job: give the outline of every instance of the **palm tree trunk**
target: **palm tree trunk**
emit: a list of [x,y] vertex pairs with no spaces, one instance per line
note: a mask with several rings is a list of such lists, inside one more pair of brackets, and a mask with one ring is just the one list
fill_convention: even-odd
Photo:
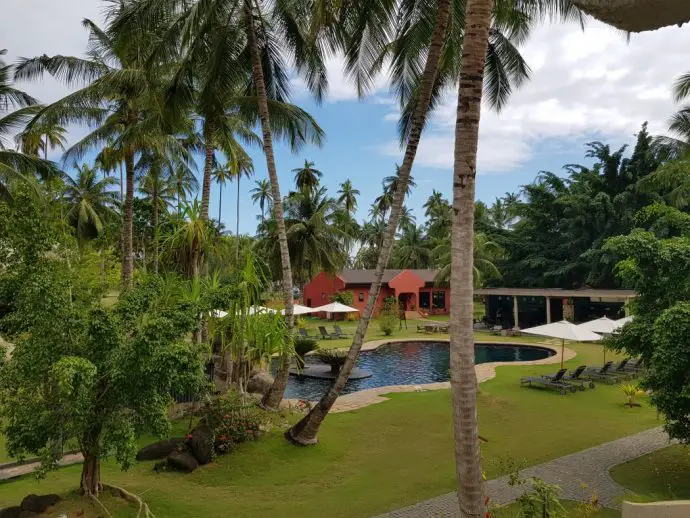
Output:
[[211,185],[211,180],[214,158],[214,149],[212,140],[214,131],[212,123],[206,121],[204,128],[205,152],[204,174],[203,175],[202,192],[201,209],[203,218],[208,220],[209,212],[210,193]]
[[154,274],[158,275],[159,263],[159,224],[158,201],[158,188],[154,186],[152,194],[152,199],[153,211],[152,215],[153,247],[152,261]]
[[123,177],[123,170],[122,163],[120,160],[119,164],[120,180],[120,201],[122,205],[124,199],[124,195],[123,188],[124,190]]
[[222,197],[223,183],[219,183],[219,203],[218,216],[218,220],[219,228],[220,228],[222,209]]
[[124,206],[123,250],[123,263],[121,275],[122,288],[128,288],[132,285],[133,271],[133,208],[134,186],[134,152],[127,150],[125,156],[126,182],[126,194]]
[[[281,196],[273,148],[268,106],[268,101],[263,72],[260,52],[256,38],[251,0],[245,0],[245,12],[247,19],[247,34],[248,42],[252,56],[253,66],[252,72],[257,92],[258,108],[261,124],[263,140],[263,147],[266,158],[268,174],[271,185],[274,202],[274,209],[281,257],[283,289],[285,302],[285,314],[288,328],[288,332],[292,332],[294,323],[292,287],[292,275],[285,223]],[[271,409],[277,409],[282,400],[288,377],[288,369],[279,369],[273,384],[262,400],[262,406]],[[281,358],[281,366],[290,361],[290,356],[284,354]]]
[[399,179],[390,216],[382,244],[368,301],[360,320],[345,362],[330,389],[303,419],[286,432],[287,439],[299,445],[310,445],[318,442],[317,434],[321,425],[346,383],[358,358],[366,332],[378,298],[385,268],[388,264],[409,182],[410,175],[426,118],[450,15],[451,0],[439,0],[437,17],[421,82],[419,98],[413,114],[412,124],[403,162],[398,174]]
[[44,150],[44,158],[47,162],[48,158],[48,151],[49,143],[48,136],[46,133],[45,137]]
[[240,185],[241,173],[238,173],[237,180],[237,196],[236,219],[236,261],[239,266],[240,247],[239,234],[240,212]]
[[476,405],[477,383],[474,365],[474,344],[472,326],[473,304],[473,261],[475,181],[478,138],[485,62],[492,11],[492,0],[468,0],[466,6],[466,27],[462,57],[457,110],[453,190],[453,223],[452,228],[450,344],[451,378],[456,465],[460,514],[462,518],[483,518],[486,511],[484,497]]

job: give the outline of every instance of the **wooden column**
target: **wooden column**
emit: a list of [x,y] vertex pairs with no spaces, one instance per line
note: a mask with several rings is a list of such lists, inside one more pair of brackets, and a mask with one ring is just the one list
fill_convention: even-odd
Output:
[[551,308],[550,304],[551,298],[547,296],[545,297],[546,305],[546,323],[549,324],[552,322],[551,312]]
[[514,325],[513,329],[517,330],[518,328],[519,330],[519,313],[518,302],[518,298],[517,296],[513,296],[513,307]]

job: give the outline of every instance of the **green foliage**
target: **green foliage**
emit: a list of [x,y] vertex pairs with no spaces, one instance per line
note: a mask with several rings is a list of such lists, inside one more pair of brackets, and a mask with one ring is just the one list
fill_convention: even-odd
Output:
[[338,371],[342,366],[345,362],[347,358],[348,351],[343,349],[327,349],[325,350],[318,350],[315,356],[322,362],[328,365],[330,365],[333,371]]
[[398,302],[395,297],[387,297],[384,301],[379,316],[379,326],[384,335],[391,336],[398,322],[399,318],[399,311]]
[[548,484],[539,478],[533,477],[526,479],[522,479],[516,471],[509,475],[509,485],[514,486],[530,485],[530,489],[521,494],[516,501],[520,512],[519,516],[522,518],[566,518],[566,512],[561,503],[558,497],[560,490],[559,486]]
[[262,428],[267,424],[268,420],[264,412],[255,405],[244,400],[239,392],[232,390],[221,396],[206,400],[201,411],[201,421],[209,426],[213,432],[214,452],[219,455],[230,453],[236,444],[258,438],[261,434]]
[[305,358],[306,354],[310,352],[314,351],[318,349],[318,343],[315,339],[302,337],[297,337],[294,342],[295,356],[299,366],[302,367],[304,366]]
[[354,293],[349,290],[342,290],[333,294],[330,298],[330,302],[338,302],[345,305],[352,306],[354,302]]
[[637,402],[637,398],[645,395],[645,392],[638,387],[637,385],[633,384],[622,384],[621,387],[626,399],[626,405],[630,407],[639,406],[641,405]]

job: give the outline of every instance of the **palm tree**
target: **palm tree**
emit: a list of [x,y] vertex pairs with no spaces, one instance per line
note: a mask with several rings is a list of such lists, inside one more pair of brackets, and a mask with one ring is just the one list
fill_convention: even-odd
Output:
[[[474,235],[473,258],[473,284],[474,288],[481,288],[486,280],[500,277],[501,273],[495,263],[495,261],[503,257],[503,248],[497,243],[493,241],[485,234],[479,232]],[[451,277],[452,252],[450,236],[446,236],[433,250],[433,255],[436,259],[436,266],[439,270],[434,281],[439,284],[447,284]]]
[[192,194],[198,191],[199,183],[197,178],[189,164],[184,163],[180,163],[171,171],[171,180],[174,185],[177,209],[178,213],[182,212],[183,201],[185,203]]
[[271,183],[266,179],[265,179],[255,181],[255,187],[250,191],[252,194],[251,198],[254,204],[258,203],[260,205],[262,222],[265,222],[265,213],[266,209],[270,210],[272,206]]
[[222,191],[224,186],[226,182],[232,178],[230,171],[226,164],[219,164],[217,163],[213,170],[211,175],[213,180],[219,185],[219,196],[218,200],[219,204],[218,213],[218,222],[221,223],[222,205]]
[[409,224],[403,228],[403,232],[401,237],[396,244],[393,254],[393,263],[395,268],[408,269],[406,268],[417,269],[427,268],[430,266],[431,252],[425,239],[423,229],[412,224]]
[[242,150],[236,150],[230,157],[228,164],[232,179],[236,180],[237,184],[236,220],[236,229],[237,247],[236,258],[239,265],[240,253],[240,241],[239,237],[240,215],[240,184],[242,176],[248,178],[252,176],[254,172],[253,163],[250,157]]
[[[455,136],[453,187],[453,223],[451,241],[451,335],[450,354],[457,479],[460,516],[478,518],[485,514],[485,509],[476,406],[477,383],[474,365],[474,351],[472,321],[473,309],[473,256],[476,164],[479,125],[485,73],[491,74],[492,66],[487,58],[492,30],[493,0],[467,0],[466,5],[463,46],[452,49],[459,57],[459,87]],[[569,3],[555,2],[525,2],[516,3],[517,8],[524,7],[528,15],[544,13],[544,9],[552,13],[563,12],[566,16],[574,12]],[[492,101],[493,92],[500,94],[502,89],[489,89],[489,97]]]
[[320,180],[323,175],[323,173],[314,167],[314,162],[305,160],[303,167],[293,169],[292,171],[295,175],[295,183],[298,190],[305,190],[314,191],[319,186]]
[[116,192],[110,189],[116,182],[113,178],[103,177],[99,179],[97,170],[85,164],[76,168],[76,178],[65,175],[65,188],[64,197],[67,207],[66,220],[75,230],[79,244],[84,245],[87,241],[98,237],[103,230],[106,219],[117,217],[118,198]]
[[357,197],[361,194],[358,189],[354,189],[351,180],[349,179],[340,184],[340,188],[337,192],[340,196],[338,197],[337,202],[342,205],[345,210],[349,213],[354,213],[357,208]]
[[439,213],[441,208],[445,208],[447,206],[447,202],[442,193],[434,189],[423,206],[425,210],[425,215],[428,219]]
[[403,206],[400,213],[398,229],[404,231],[411,226],[415,226],[416,222],[416,218],[412,210],[408,206]]
[[[164,154],[174,151],[180,154],[187,153],[172,134],[174,129],[163,131],[163,122],[158,109],[163,104],[158,96],[162,89],[151,81],[157,78],[147,73],[145,59],[158,34],[154,30],[133,34],[118,33],[112,24],[104,30],[86,18],[82,23],[89,32],[88,57],[44,56],[24,60],[17,66],[16,77],[29,80],[38,78],[46,72],[63,81],[70,87],[87,85],[42,110],[32,124],[48,123],[62,125],[74,123],[90,125],[94,130],[66,152],[65,159],[79,159],[89,150],[109,143],[114,144],[115,154],[122,157],[125,164],[126,180],[124,210],[122,283],[125,288],[130,286],[133,278],[133,207],[135,176],[135,154],[145,150],[152,150]],[[113,21],[125,5],[121,3],[114,3],[106,19]],[[97,488],[84,487],[86,493],[97,492]]]
[[38,156],[42,150],[44,160],[48,160],[48,151],[58,149],[65,150],[66,138],[67,131],[62,125],[42,123],[33,125],[30,130],[28,129],[16,136],[16,141],[19,145],[24,153]]

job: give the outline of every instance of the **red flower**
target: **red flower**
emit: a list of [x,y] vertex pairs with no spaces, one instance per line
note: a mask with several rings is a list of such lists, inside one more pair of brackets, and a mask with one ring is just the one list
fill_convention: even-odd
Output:
[[227,439],[227,435],[223,434],[222,433],[219,437],[220,440],[222,441],[226,441]]
[[486,496],[485,498],[484,505],[487,506],[490,500],[489,496]]
[[192,437],[192,434],[187,434],[186,437],[187,440],[192,439],[193,435]]
[[491,518],[491,515],[489,511],[488,510],[485,514],[485,518]]

